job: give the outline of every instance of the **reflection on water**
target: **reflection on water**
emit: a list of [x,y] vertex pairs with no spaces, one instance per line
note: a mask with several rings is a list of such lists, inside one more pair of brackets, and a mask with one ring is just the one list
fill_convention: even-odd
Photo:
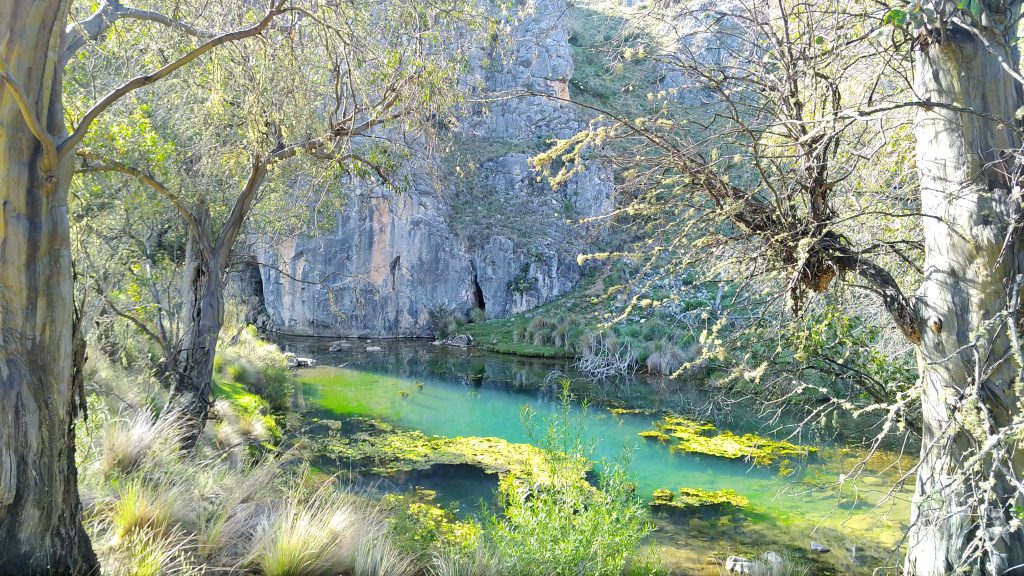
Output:
[[[718,574],[720,569],[707,561],[733,554],[753,556],[772,549],[811,559],[846,573],[870,573],[872,568],[897,563],[891,553],[905,526],[912,487],[902,488],[886,499],[896,478],[913,463],[887,453],[874,457],[865,474],[838,487],[839,475],[850,470],[862,456],[855,449],[825,445],[825,439],[807,435],[793,441],[818,444],[823,450],[806,462],[793,463],[797,471],[784,478],[775,470],[708,456],[669,453],[667,445],[638,438],[638,432],[652,428],[653,416],[617,415],[593,407],[584,414],[585,434],[596,447],[596,458],[621,458],[626,453],[641,496],[648,497],[655,488],[695,487],[709,490],[732,489],[750,499],[750,506],[739,512],[683,518],[659,518],[654,550],[681,573]],[[718,404],[701,388],[668,381],[635,380],[627,385],[599,385],[571,372],[564,361],[528,359],[437,347],[418,341],[385,341],[347,340],[347,347],[327,353],[328,341],[290,339],[280,343],[290,350],[316,357],[322,368],[302,372],[310,412],[326,416],[366,415],[430,434],[448,436],[495,436],[514,442],[531,442],[521,418],[523,406],[531,408],[542,420],[556,411],[557,378],[549,377],[553,371],[563,373],[595,394],[626,403],[687,412],[712,419],[719,427],[748,432],[758,427],[756,406],[739,403]],[[411,482],[438,490],[441,497],[469,511],[493,486],[493,479],[452,470],[394,481],[396,489],[405,489]],[[833,552],[818,557],[807,551],[811,540],[827,545]]]

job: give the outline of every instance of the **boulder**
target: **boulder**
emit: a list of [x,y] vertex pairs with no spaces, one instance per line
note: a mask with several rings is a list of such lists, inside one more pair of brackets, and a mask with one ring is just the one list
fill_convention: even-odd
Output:
[[727,572],[738,574],[750,574],[753,570],[753,562],[747,558],[736,556],[729,556],[726,560],[725,565]]

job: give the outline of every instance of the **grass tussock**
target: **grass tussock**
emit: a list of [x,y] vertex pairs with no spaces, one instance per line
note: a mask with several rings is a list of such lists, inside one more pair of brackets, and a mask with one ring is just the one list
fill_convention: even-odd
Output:
[[[159,394],[124,389],[118,380],[144,386],[153,382],[143,377],[124,377],[116,366],[102,364],[91,371],[88,424],[79,428],[78,451],[84,521],[106,575],[175,575],[242,574],[260,576],[455,576],[622,574],[630,570],[641,541],[651,530],[639,514],[643,508],[622,475],[606,475],[596,488],[582,481],[583,469],[549,470],[552,483],[527,500],[514,498],[514,478],[501,483],[511,490],[498,498],[501,508],[477,518],[461,518],[427,498],[396,496],[379,501],[340,488],[333,478],[311,470],[299,455],[265,444],[279,437],[269,432],[266,402],[227,374],[228,367],[276,356],[275,350],[240,337],[242,352],[230,345],[221,366],[220,398],[212,408],[210,422],[195,448],[187,453],[179,450],[177,429],[156,418]],[[541,445],[557,463],[578,462],[578,447],[567,453],[560,439]]]

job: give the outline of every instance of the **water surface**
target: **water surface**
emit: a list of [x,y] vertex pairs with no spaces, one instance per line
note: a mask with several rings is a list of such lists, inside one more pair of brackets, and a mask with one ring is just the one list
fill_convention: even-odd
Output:
[[[657,518],[658,531],[653,550],[680,573],[719,574],[707,557],[723,558],[730,554],[754,555],[773,549],[822,563],[817,569],[869,574],[872,568],[897,562],[890,552],[898,542],[909,514],[910,487],[890,493],[894,482],[913,462],[886,452],[872,458],[867,472],[839,487],[839,474],[850,471],[862,453],[813,435],[790,438],[797,443],[814,443],[821,448],[820,455],[794,464],[795,472],[783,477],[777,470],[710,456],[670,453],[666,444],[641,439],[637,433],[653,428],[654,416],[616,415],[601,407],[573,408],[583,424],[583,435],[594,447],[596,459],[627,459],[641,496],[648,497],[657,488],[695,487],[709,490],[732,489],[750,500],[750,506],[740,512],[684,518]],[[418,341],[347,341],[349,348],[330,353],[324,340],[291,340],[281,343],[287,348],[317,357],[322,367],[302,372],[306,402],[312,414],[329,417],[360,415],[377,418],[401,427],[441,436],[494,436],[513,442],[537,443],[522,417],[526,408],[540,424],[559,412],[557,373],[564,374],[582,389],[629,404],[695,411],[716,421],[720,428],[743,432],[760,429],[756,407],[742,403],[717,405],[699,387],[637,379],[626,386],[595,383],[572,371],[565,362],[522,359],[508,356],[440,348]],[[444,500],[471,512],[482,496],[489,496],[494,484],[477,475],[455,476],[429,481]],[[833,548],[831,553],[816,557],[806,550],[812,540]]]

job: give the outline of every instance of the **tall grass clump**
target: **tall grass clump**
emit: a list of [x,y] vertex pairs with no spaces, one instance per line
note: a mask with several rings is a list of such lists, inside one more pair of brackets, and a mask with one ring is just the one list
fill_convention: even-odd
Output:
[[134,412],[121,415],[106,422],[103,436],[101,468],[105,475],[116,474],[130,474],[138,469],[149,459],[161,459],[169,461],[179,456],[179,446],[180,434],[171,420],[160,420],[146,408]]
[[215,366],[217,373],[228,380],[242,385],[246,390],[263,398],[274,412],[283,412],[289,409],[295,384],[285,356],[277,345],[261,340],[253,326],[248,326],[236,332],[236,336],[219,343]]
[[654,374],[667,375],[672,375],[680,369],[686,360],[684,351],[667,340],[660,340],[651,345],[649,355],[645,361],[645,365],[648,371]]

